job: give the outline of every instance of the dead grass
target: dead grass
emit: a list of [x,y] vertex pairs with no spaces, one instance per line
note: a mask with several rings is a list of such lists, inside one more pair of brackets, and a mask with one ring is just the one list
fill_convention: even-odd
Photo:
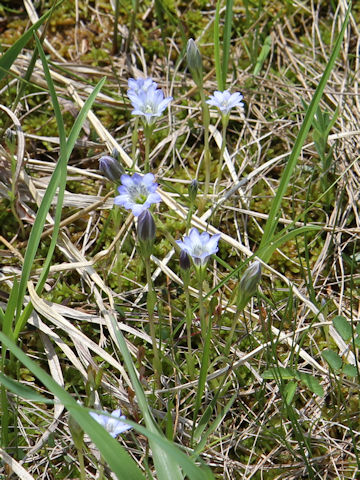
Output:
[[[338,106],[340,113],[328,141],[334,146],[334,201],[330,209],[325,209],[319,188],[318,159],[311,136],[303,149],[279,224],[304,224],[303,212],[307,194],[311,199],[307,222],[321,223],[323,230],[307,244],[315,299],[311,298],[300,265],[305,268],[304,246],[298,251],[295,242],[278,251],[267,267],[261,285],[262,295],[250,304],[227,363],[220,356],[226,342],[226,326],[214,325],[217,330],[213,340],[214,360],[203,405],[209,403],[223,379],[227,389],[219,399],[211,423],[233,393],[238,394],[233,406],[207,443],[201,456],[220,479],[287,479],[310,478],[301,450],[307,441],[312,454],[305,453],[317,479],[357,479],[359,428],[358,379],[350,380],[330,374],[320,352],[330,345],[354,365],[358,360],[358,352],[349,348],[332,326],[332,318],[339,313],[357,323],[359,316],[358,269],[350,270],[349,260],[357,251],[357,238],[360,231],[359,202],[359,122],[358,71],[359,35],[356,18],[352,17],[342,49],[321,104],[333,113]],[[125,167],[130,167],[132,121],[125,96],[128,77],[150,75],[176,100],[159,128],[161,141],[152,147],[151,160],[159,177],[174,185],[186,185],[195,175],[202,153],[200,107],[193,95],[194,87],[183,63],[175,65],[181,51],[179,44],[168,37],[168,59],[155,53],[148,64],[147,44],[140,44],[136,31],[129,54],[110,54],[112,12],[79,0],[82,9],[88,8],[88,18],[82,15],[65,30],[49,29],[45,46],[52,59],[51,71],[64,110],[76,116],[95,81],[106,74],[107,83],[88,118],[68,168],[69,179],[78,186],[75,192],[66,191],[62,227],[58,242],[57,261],[50,269],[45,298],[38,297],[33,286],[41,272],[35,267],[26,300],[33,302],[34,310],[23,338],[23,347],[49,370],[54,379],[82,397],[89,367],[105,367],[101,388],[101,403],[122,407],[131,418],[140,421],[129,378],[113,346],[114,334],[108,314],[120,306],[125,316],[118,316],[118,326],[124,333],[159,422],[163,421],[171,398],[175,442],[188,446],[197,381],[190,381],[182,367],[183,344],[162,343],[162,352],[172,366],[162,380],[163,388],[153,392],[152,368],[144,296],[147,286],[134,275],[135,250],[131,250],[122,270],[115,275],[123,245],[134,244],[134,217],[122,213],[119,231],[98,253],[92,253],[112,203],[112,194],[97,169],[97,157],[116,148]],[[193,216],[192,225],[222,235],[220,256],[234,266],[252,254],[259,242],[269,208],[269,198],[273,196],[303,118],[303,101],[309,102],[326,63],[347,7],[341,0],[335,13],[325,2],[294,2],[292,13],[278,18],[271,30],[272,45],[270,55],[259,75],[254,78],[251,65],[244,69],[236,66],[248,62],[243,43],[250,42],[255,28],[233,41],[233,71],[227,83],[245,94],[246,111],[232,113],[222,183],[223,195],[210,200],[218,205],[217,215],[212,216],[213,206]],[[44,134],[44,125],[37,131],[14,129],[39,113],[39,105],[32,108],[28,91],[15,112],[2,111],[3,123],[9,114],[16,137],[18,170],[18,214],[24,224],[25,238],[13,225],[6,226],[0,240],[2,244],[1,291],[4,298],[12,287],[14,275],[20,276],[27,237],[57,159],[58,137]],[[18,401],[11,396],[22,441],[23,458],[0,451],[4,464],[2,475],[9,475],[9,464],[19,478],[70,478],[75,457],[63,406],[47,407]],[[168,243],[166,256],[153,256],[153,276],[162,306],[161,318],[172,332],[183,315],[176,297],[181,285],[174,248]],[[262,380],[261,374],[269,365],[275,344],[278,365],[292,366],[295,358],[297,370],[314,374],[326,392],[322,399],[299,384],[294,407],[295,420],[289,417],[277,382]],[[178,226],[187,216],[187,207],[180,197],[163,185],[160,218],[173,227],[172,236],[179,238]],[[80,291],[84,300],[81,305],[69,296],[62,304],[50,299],[60,279],[74,283],[69,287]],[[141,466],[147,453],[146,438],[131,435],[120,440]],[[8,154],[5,143],[1,150],[1,192],[5,205],[9,187]],[[89,60],[91,48],[88,36],[95,24],[105,61]],[[14,89],[29,64],[31,51],[24,51],[12,68]],[[229,301],[231,290],[226,284],[216,294],[226,317],[234,310]],[[101,120],[105,112],[125,111],[120,124],[109,127]],[[212,114],[213,159],[217,154],[221,139],[218,122]],[[37,62],[31,83],[47,89],[41,62]],[[210,92],[217,88],[212,62],[209,57],[205,89]],[[217,285],[227,272],[214,261],[209,286]],[[88,479],[95,478],[94,450],[91,446],[87,458]],[[42,95],[41,110],[53,117],[47,95]],[[150,8],[141,12],[140,19],[156,25]],[[32,24],[36,14],[32,3],[24,2]],[[42,392],[33,378],[22,375],[20,379]],[[116,275],[131,288],[116,289]],[[53,221],[49,216],[44,238],[50,234]],[[245,13],[240,7],[235,21],[241,22]],[[258,23],[268,20],[268,5]],[[214,13],[207,13],[210,30]],[[78,384],[70,386],[72,371]],[[61,43],[69,41],[66,54]],[[119,25],[120,32],[126,34],[126,26]],[[2,95],[11,87],[3,84]]]

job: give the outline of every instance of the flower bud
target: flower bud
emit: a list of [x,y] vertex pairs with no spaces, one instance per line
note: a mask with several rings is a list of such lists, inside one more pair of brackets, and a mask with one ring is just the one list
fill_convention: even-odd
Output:
[[188,191],[189,199],[191,204],[193,205],[195,201],[197,195],[198,187],[198,183],[196,179],[195,179],[189,184]]
[[187,56],[187,65],[190,71],[194,81],[199,88],[202,86],[203,80],[202,59],[198,47],[193,39],[189,39],[187,45],[187,50],[186,54]]
[[189,256],[185,250],[181,250],[179,260],[180,265],[181,269],[185,270],[189,270],[191,265],[190,259]]
[[137,229],[139,241],[149,243],[149,242],[153,243],[154,239],[155,239],[156,229],[155,223],[151,213],[147,208],[139,215],[138,220],[138,225]]
[[113,182],[119,183],[121,175],[125,172],[117,160],[112,157],[108,156],[104,156],[99,159],[99,169],[103,175]]
[[252,296],[256,293],[258,284],[261,278],[261,264],[257,259],[246,269],[243,275],[240,280],[239,289],[239,296],[238,303],[240,308],[244,308]]

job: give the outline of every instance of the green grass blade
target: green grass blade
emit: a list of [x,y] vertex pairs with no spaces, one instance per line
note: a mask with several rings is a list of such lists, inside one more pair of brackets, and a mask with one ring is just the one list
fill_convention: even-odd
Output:
[[220,12],[221,0],[218,0],[217,2],[214,23],[214,55],[216,75],[218,90],[223,91],[222,84],[222,73],[221,69],[220,46]]
[[229,63],[231,43],[232,22],[233,16],[233,0],[226,0],[225,22],[224,25],[223,46],[222,69],[222,90],[226,90],[226,83]]
[[268,35],[265,40],[259,55],[256,61],[255,67],[254,68],[253,75],[258,75],[261,70],[264,63],[271,50],[272,40],[271,35]]
[[[20,316],[26,289],[26,285],[29,278],[33,262],[39,245],[42,232],[45,224],[46,216],[50,208],[52,200],[61,179],[61,172],[65,169],[72,150],[80,132],[83,123],[97,95],[105,81],[105,78],[100,81],[86,101],[77,118],[73,126],[66,144],[66,148],[61,153],[60,158],[54,171],[37,214],[33,227],[31,231],[27,249],[24,258],[24,265],[20,281],[17,309],[17,323],[15,327],[15,338],[17,338],[27,319],[26,318],[18,321]],[[45,273],[41,275],[39,282],[42,283],[46,277],[46,269],[43,269]],[[58,224],[55,232],[54,229],[53,238],[56,238],[58,230]],[[51,245],[53,245],[53,239]]]
[[104,428],[95,421],[89,414],[86,409],[81,406],[60,386],[42,369],[32,360],[12,341],[0,331],[0,342],[7,347],[18,360],[32,372],[59,400],[66,408],[75,419],[81,427],[90,437],[97,446],[106,462],[107,462],[112,470],[119,479],[123,478],[135,480],[144,480],[144,477],[130,456],[120,444],[106,432]]
[[[153,444],[157,444],[162,450],[167,451],[170,456],[176,461],[176,463],[182,467],[185,473],[190,480],[212,480],[215,478],[209,468],[204,469],[197,466],[191,458],[190,458],[175,445],[163,436],[161,436],[157,433],[152,432],[148,429],[128,420],[127,423],[133,426],[135,430],[147,437]],[[170,473],[170,476],[164,480],[173,480],[174,476]]]
[[3,79],[22,50],[30,40],[32,38],[33,34],[52,13],[53,12],[53,8],[47,12],[33,25],[2,55],[0,59],[0,81]]
[[[129,351],[122,333],[119,329],[114,318],[111,316],[112,323],[115,333],[119,349],[124,359],[139,406],[142,413],[148,430],[152,433],[159,436],[160,432],[151,412],[146,398],[137,374]],[[159,480],[166,480],[170,478],[173,480],[182,480],[183,476],[177,462],[169,455],[167,451],[161,448],[158,443],[150,442],[156,469]]]
[[36,35],[34,35],[37,47],[41,61],[43,66],[45,78],[46,79],[50,94],[54,111],[58,129],[59,134],[60,146],[60,153],[65,149],[66,141],[66,137],[64,123],[63,119],[54,84],[49,69],[47,60],[40,41]]
[[341,47],[346,28],[348,23],[351,10],[351,4],[350,4],[341,30],[331,56],[310,104],[308,108],[303,122],[283,174],[276,194],[271,206],[268,219],[266,223],[259,249],[259,255],[266,263],[270,257],[261,253],[262,249],[271,242],[278,222],[278,216],[282,201],[289,183],[299,155],[308,133],[325,87],[330,75]]

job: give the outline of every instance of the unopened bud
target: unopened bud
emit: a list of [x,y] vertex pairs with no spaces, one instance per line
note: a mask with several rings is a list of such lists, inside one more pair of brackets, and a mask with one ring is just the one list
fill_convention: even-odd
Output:
[[198,183],[196,179],[195,179],[189,184],[188,191],[189,199],[191,204],[193,205],[195,201],[197,195],[198,189]]
[[154,220],[150,211],[147,209],[141,213],[138,218],[138,226],[137,231],[139,240],[144,243],[150,243],[152,244],[155,238],[156,228]]
[[256,293],[258,284],[261,278],[261,264],[257,259],[246,269],[243,275],[240,280],[239,289],[239,307],[244,308],[252,296]]
[[186,54],[187,56],[187,65],[190,71],[194,81],[198,87],[202,87],[203,80],[202,59],[198,47],[193,39],[189,39],[187,45],[187,50]]
[[179,260],[180,265],[181,269],[185,270],[189,270],[191,265],[190,259],[189,256],[185,250],[181,250]]
[[114,182],[120,183],[120,178],[124,171],[120,164],[115,158],[108,156],[104,156],[99,159],[99,169],[105,177]]

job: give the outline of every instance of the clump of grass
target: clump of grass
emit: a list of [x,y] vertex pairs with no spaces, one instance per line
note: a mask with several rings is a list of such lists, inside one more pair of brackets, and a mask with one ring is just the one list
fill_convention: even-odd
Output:
[[[339,13],[328,6],[318,11],[281,3],[258,2],[256,9],[219,0],[214,8],[197,0],[189,6],[178,0],[156,3],[156,12],[147,1],[131,16],[118,1],[118,25],[111,5],[96,5],[66,2],[55,12],[39,6],[40,20],[14,38],[10,21],[5,35],[12,44],[0,59],[0,81],[10,113],[0,125],[13,140],[0,149],[2,210],[0,316],[1,365],[0,390],[2,460],[19,476],[110,478],[110,471],[119,478],[197,479],[226,478],[353,478],[360,466],[358,447],[358,359],[359,347],[356,233],[358,229],[357,112],[354,60],[340,56],[354,42],[349,13],[339,22]],[[162,202],[151,207],[156,224],[151,251],[143,247],[145,227],[127,209],[111,204],[121,179],[111,185],[97,168],[97,156],[114,153],[128,175],[149,170],[155,174]],[[174,101],[157,118],[147,142],[139,133],[126,95],[128,78],[151,77]],[[204,103],[211,93],[229,88],[244,95],[245,110],[232,109],[222,135],[217,114],[209,116],[209,135],[204,134]],[[192,35],[202,53],[202,95],[198,94],[184,63],[185,44]],[[179,240],[190,234],[193,226],[209,241],[220,232],[219,249],[209,248],[207,262],[198,256],[208,247],[184,243],[194,260],[179,263]],[[112,412],[122,409],[126,426],[116,442],[88,410]],[[208,170],[200,168],[205,139],[209,155]],[[55,56],[51,46],[65,59],[77,59],[76,67]],[[112,50],[114,29],[119,35],[116,52]],[[38,29],[51,18],[42,38]],[[29,61],[30,41],[37,47]]]

